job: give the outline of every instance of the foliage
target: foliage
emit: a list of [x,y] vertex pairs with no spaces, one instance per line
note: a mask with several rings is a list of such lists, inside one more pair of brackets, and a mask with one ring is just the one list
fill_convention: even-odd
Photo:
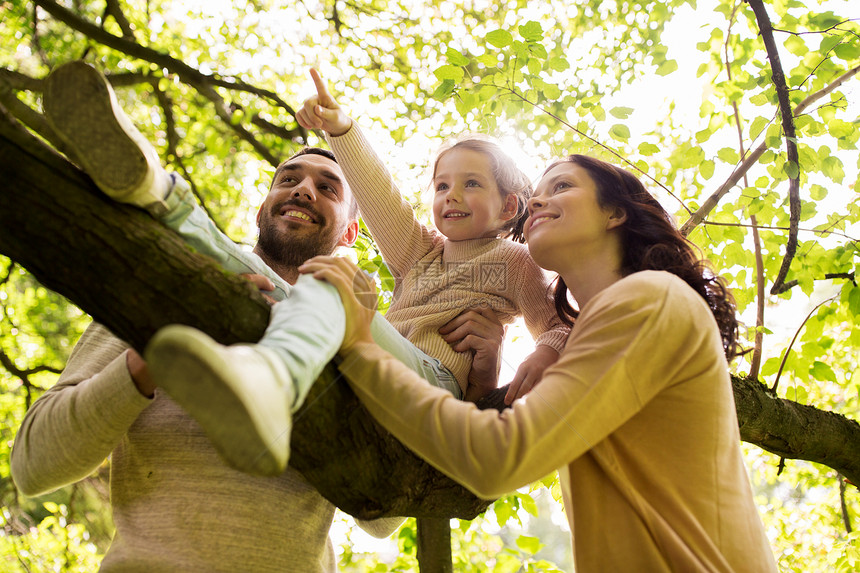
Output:
[[[851,3],[779,0],[767,5],[794,115],[798,161],[789,161],[778,94],[756,17],[749,4],[736,0],[683,1],[610,0],[489,3],[485,1],[306,2],[284,7],[270,0],[209,1],[135,0],[65,4],[73,15],[126,42],[112,44],[22,0],[4,0],[0,34],[0,73],[0,102],[8,106],[3,86],[10,85],[17,101],[38,110],[39,86],[26,80],[43,78],[54,65],[80,56],[112,74],[121,102],[174,169],[184,174],[219,226],[238,241],[253,242],[252,212],[265,193],[277,159],[321,138],[298,127],[292,113],[311,89],[305,70],[318,65],[345,107],[378,139],[404,189],[417,205],[431,151],[446,137],[466,131],[491,132],[535,159],[523,165],[534,172],[551,157],[576,152],[594,154],[636,170],[731,285],[744,321],[746,346],[756,348],[732,367],[777,389],[780,396],[855,417],[859,407],[860,289],[857,285],[859,224],[857,79],[844,75],[860,66],[860,25],[847,17]],[[757,448],[745,447],[753,487],[782,570],[856,570],[858,497],[855,487],[840,487],[841,477],[822,466],[777,458]],[[0,256],[0,419],[0,459],[7,460],[15,431],[31,401],[52,384],[89,318],[36,282],[23,268]],[[4,570],[92,571],[110,536],[103,474],[35,501],[20,497],[9,479],[8,462],[0,462]],[[535,502],[559,486],[549,478],[543,485],[502,498],[484,518],[453,526],[456,571],[548,571],[569,567],[568,556],[542,557],[548,534],[530,532],[558,507]],[[398,533],[399,555],[385,564],[370,553],[352,553],[348,532],[339,553],[344,571],[415,570],[415,529],[411,520]],[[383,285],[382,307],[389,303],[392,279],[370,239],[361,239],[356,258]],[[786,282],[769,293],[794,233],[798,241]],[[791,199],[788,180],[798,180],[800,197]]]

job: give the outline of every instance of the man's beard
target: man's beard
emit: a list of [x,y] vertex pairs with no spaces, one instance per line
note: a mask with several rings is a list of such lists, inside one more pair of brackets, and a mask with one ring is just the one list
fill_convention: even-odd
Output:
[[[313,257],[320,255],[330,255],[334,250],[339,242],[342,229],[327,225],[327,220],[321,216],[315,213],[319,230],[317,233],[291,233],[278,226],[274,213],[279,213],[284,202],[269,211],[261,213],[257,247],[265,254],[269,264],[297,267]],[[299,201],[286,202],[309,210],[309,206]]]

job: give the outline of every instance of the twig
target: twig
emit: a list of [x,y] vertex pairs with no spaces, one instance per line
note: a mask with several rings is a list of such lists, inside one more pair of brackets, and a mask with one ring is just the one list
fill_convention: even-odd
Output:
[[[821,236],[825,236],[834,235],[842,237],[853,242],[857,242],[858,240],[844,233],[825,229],[810,229],[801,227],[797,229],[800,232],[807,232],[814,233]],[[737,223],[732,223],[712,221],[708,220],[703,222],[704,225],[711,226],[725,226],[745,228],[753,226],[751,224]],[[771,226],[757,225],[758,229],[768,230],[785,231],[789,229],[788,227],[776,226]]]
[[839,297],[841,295],[837,294],[817,304],[809,313],[799,326],[794,335],[791,341],[786,349],[781,362],[773,385],[771,389],[772,393],[776,393],[780,379],[783,370],[789,354],[796,340],[804,326],[808,321],[821,306]]
[[673,193],[670,189],[646,172],[641,169],[613,148],[592,137],[578,129],[546,108],[535,102],[533,102],[509,86],[501,86],[494,84],[477,84],[480,85],[490,85],[498,89],[504,90],[547,115],[577,134],[593,143],[597,146],[607,151],[629,167],[642,175],[664,190],[681,204],[688,213],[691,213],[682,200]]
[[851,519],[846,500],[846,479],[839,473],[837,473],[837,479],[839,483],[840,502],[842,519],[847,533],[850,534],[854,531],[851,525]]
[[[754,380],[758,379],[763,349],[763,336],[765,299],[764,288],[765,281],[761,243],[758,231],[757,220],[754,214],[750,216],[756,263],[756,324],[753,353],[750,362],[749,379]],[[726,40],[724,44],[725,64],[728,82],[732,82],[731,63],[729,44],[731,36],[731,30],[739,4],[733,5],[726,34]],[[742,124],[737,103],[733,100],[732,105],[741,159],[746,158],[746,150],[744,144]],[[746,172],[743,176],[745,188],[749,186]]]
[[[848,279],[856,285],[855,276],[853,272],[847,272],[845,273],[826,273],[822,279],[813,279],[816,280]],[[781,294],[793,288],[799,284],[799,281],[795,279],[784,283],[776,294]]]

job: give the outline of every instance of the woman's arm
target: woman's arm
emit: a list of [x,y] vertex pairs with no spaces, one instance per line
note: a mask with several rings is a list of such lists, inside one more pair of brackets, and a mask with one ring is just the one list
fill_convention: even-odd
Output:
[[362,333],[369,315],[353,294],[354,266],[348,261],[314,259],[317,276],[333,283],[342,295],[347,314],[347,329],[340,368],[366,407],[383,426],[430,463],[483,498],[492,498],[532,482],[578,458],[631,418],[670,381],[683,379],[685,369],[705,352],[721,352],[710,312],[704,302],[690,288],[677,288],[677,282],[666,282],[662,276],[620,281],[593,299],[583,312],[559,361],[549,369],[538,388],[505,412],[481,411],[441,390],[429,386]]

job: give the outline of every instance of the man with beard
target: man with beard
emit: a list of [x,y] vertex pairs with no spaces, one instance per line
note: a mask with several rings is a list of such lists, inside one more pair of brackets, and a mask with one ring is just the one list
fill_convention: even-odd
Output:
[[[336,570],[334,550],[328,536],[335,508],[291,467],[273,477],[252,476],[226,465],[197,421],[157,386],[141,357],[102,326],[94,322],[79,340],[58,383],[37,400],[29,410],[18,433],[11,456],[12,476],[24,495],[40,495],[92,475],[109,455],[111,459],[111,502],[116,532],[100,571],[270,571],[327,572]],[[278,167],[269,192],[258,213],[259,240],[252,255],[223,237],[193,200],[184,181],[161,170],[156,153],[117,107],[113,92],[100,73],[78,62],[59,67],[46,82],[45,115],[76,153],[75,159],[104,191],[116,199],[141,206],[178,231],[198,250],[216,257],[229,270],[257,273],[253,280],[276,298],[302,296],[301,282],[318,283],[308,277],[298,280],[297,267],[307,258],[353,244],[358,231],[356,206],[341,170],[329,151],[313,148],[303,150]],[[488,332],[486,321],[478,325],[472,318],[458,320],[461,335],[474,334],[475,376],[496,377],[501,328]],[[396,518],[359,524],[374,535],[387,536],[400,520]]]

